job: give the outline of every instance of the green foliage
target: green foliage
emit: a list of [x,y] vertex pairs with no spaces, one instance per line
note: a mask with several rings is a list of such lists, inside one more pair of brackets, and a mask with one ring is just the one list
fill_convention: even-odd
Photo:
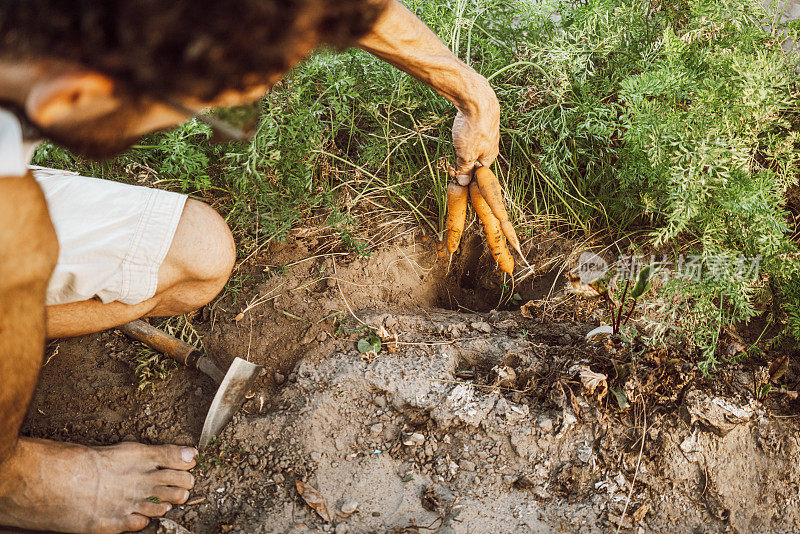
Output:
[[137,391],[141,392],[149,388],[154,391],[156,382],[169,379],[177,366],[175,361],[146,346],[137,344],[136,353],[134,360],[134,373],[137,384]]
[[[672,3],[643,0],[598,0],[522,2],[507,0],[409,0],[405,2],[467,63],[491,80],[502,106],[501,157],[495,168],[512,201],[510,217],[524,236],[537,214],[547,221],[561,221],[578,234],[609,228],[616,237],[634,229],[647,232],[653,245],[699,256],[708,269],[720,258],[761,257],[759,276],[726,275],[668,284],[661,293],[671,307],[664,327],[689,339],[705,372],[720,364],[717,347],[720,328],[757,314],[756,299],[773,300],[787,327],[786,334],[800,340],[800,267],[785,202],[786,189],[795,184],[800,164],[796,72],[770,29],[760,0],[680,0]],[[197,121],[152,137],[111,164],[90,164],[48,145],[39,150],[38,161],[103,176],[118,176],[129,164],[150,168],[161,185],[211,198],[224,194],[224,210],[245,254],[271,239],[285,239],[290,229],[311,216],[334,229],[343,248],[367,254],[354,205],[366,195],[377,195],[388,209],[410,211],[420,223],[442,230],[446,176],[436,168],[440,158],[453,158],[449,130],[456,110],[446,100],[403,73],[359,50],[337,54],[322,50],[292,72],[257,105],[218,112],[220,119],[248,121],[260,115],[252,143],[210,144],[208,127]]]

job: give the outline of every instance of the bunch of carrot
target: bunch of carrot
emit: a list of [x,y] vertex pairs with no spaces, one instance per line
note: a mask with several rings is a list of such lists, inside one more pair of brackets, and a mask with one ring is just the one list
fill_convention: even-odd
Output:
[[452,183],[447,188],[447,225],[448,233],[446,247],[451,256],[457,249],[465,226],[468,196],[471,201],[473,208],[484,227],[486,238],[492,254],[502,271],[512,275],[514,268],[514,260],[507,246],[507,240],[523,259],[519,241],[507,213],[500,184],[494,173],[485,165],[475,171],[474,178],[468,187]]

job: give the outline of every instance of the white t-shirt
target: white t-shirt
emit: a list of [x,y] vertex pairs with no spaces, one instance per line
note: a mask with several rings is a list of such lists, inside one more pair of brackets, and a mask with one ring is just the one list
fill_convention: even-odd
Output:
[[30,156],[28,148],[23,140],[22,130],[18,120],[14,114],[4,109],[0,108],[0,178],[12,176],[22,176],[26,174],[28,169],[28,163]]

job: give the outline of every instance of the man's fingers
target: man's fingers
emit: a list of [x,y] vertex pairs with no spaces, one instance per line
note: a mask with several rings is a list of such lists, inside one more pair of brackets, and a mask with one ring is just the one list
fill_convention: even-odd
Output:
[[459,158],[456,170],[456,179],[459,185],[466,186],[471,182],[475,166],[475,160],[465,161]]

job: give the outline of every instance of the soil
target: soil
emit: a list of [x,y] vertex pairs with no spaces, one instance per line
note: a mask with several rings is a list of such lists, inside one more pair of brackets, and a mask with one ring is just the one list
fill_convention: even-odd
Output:
[[[701,377],[689,355],[667,350],[654,351],[616,339],[584,337],[605,318],[601,307],[565,293],[561,266],[572,251],[571,243],[554,233],[541,233],[528,248],[538,273],[513,289],[521,298],[499,305],[513,290],[503,285],[477,234],[469,234],[451,265],[438,257],[435,240],[414,229],[402,232],[367,258],[344,253],[318,253],[311,240],[300,237],[272,246],[238,269],[226,295],[190,318],[206,349],[224,369],[236,355],[266,367],[241,411],[200,458],[190,502],[171,511],[166,517],[192,532],[478,533],[483,532],[800,532],[797,402],[790,394],[771,394],[765,403],[754,397],[767,367],[753,362],[731,365],[713,379]],[[137,347],[116,331],[52,342],[24,431],[25,435],[90,444],[135,440],[150,443],[195,444],[215,389],[211,380],[185,367],[139,392],[131,364]],[[298,494],[298,482],[317,489],[328,509],[317,514]],[[361,353],[357,341],[370,338],[365,324],[381,335],[380,352]],[[592,393],[586,378],[589,370],[605,377]],[[174,532],[175,525],[153,521],[148,531]],[[783,380],[790,384],[800,376],[793,361]]]

